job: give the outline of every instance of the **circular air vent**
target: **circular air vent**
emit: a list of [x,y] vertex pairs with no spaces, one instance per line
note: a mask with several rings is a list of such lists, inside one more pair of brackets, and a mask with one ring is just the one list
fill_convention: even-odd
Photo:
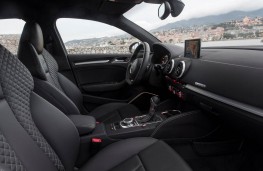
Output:
[[175,75],[177,78],[181,78],[183,75],[185,71],[185,66],[186,66],[184,61],[180,61],[176,67],[175,71]]
[[174,60],[169,60],[171,61],[168,61],[164,69],[164,73],[169,74],[173,71],[174,67]]

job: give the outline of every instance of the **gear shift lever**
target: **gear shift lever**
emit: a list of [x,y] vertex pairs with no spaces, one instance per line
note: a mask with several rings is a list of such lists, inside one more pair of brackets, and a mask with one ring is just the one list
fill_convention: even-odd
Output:
[[153,96],[150,100],[150,104],[149,115],[154,115],[156,110],[156,108],[160,102],[160,100],[158,96]]
[[156,108],[160,102],[160,100],[158,96],[153,96],[150,100],[150,105],[149,114],[139,120],[140,123],[144,123],[149,122],[153,117],[154,119]]

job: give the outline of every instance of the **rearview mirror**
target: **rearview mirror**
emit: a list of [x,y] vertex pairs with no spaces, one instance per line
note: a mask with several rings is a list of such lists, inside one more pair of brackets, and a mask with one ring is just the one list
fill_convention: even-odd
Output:
[[180,0],[170,0],[169,2],[171,9],[171,13],[172,17],[176,17],[180,15],[183,10],[185,6],[185,4]]
[[158,10],[158,17],[162,20],[166,19],[170,14],[171,12],[171,7],[169,3],[170,2],[165,1],[165,2],[161,4]]

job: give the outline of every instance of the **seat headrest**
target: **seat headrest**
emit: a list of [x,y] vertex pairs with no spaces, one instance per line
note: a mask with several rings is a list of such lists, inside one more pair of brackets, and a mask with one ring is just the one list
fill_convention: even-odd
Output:
[[38,23],[34,22],[27,22],[24,27],[21,37],[20,42],[20,44],[24,43],[28,43],[32,45],[34,47],[38,54],[41,54],[43,51],[44,47],[44,43],[42,30]]
[[18,50],[18,54],[17,55],[21,62],[26,66],[33,76],[38,78],[41,79],[46,80],[45,69],[43,69],[42,63],[44,63],[42,54],[44,50],[43,43],[44,45],[42,31],[38,23],[33,22],[29,22],[25,24],[21,37]]

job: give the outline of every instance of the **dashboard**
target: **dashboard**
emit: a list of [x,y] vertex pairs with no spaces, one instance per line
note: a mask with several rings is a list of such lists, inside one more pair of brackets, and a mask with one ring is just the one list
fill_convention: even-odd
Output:
[[263,73],[263,47],[249,47],[203,48],[200,53],[200,57],[194,58],[185,57],[185,53],[184,48],[169,44],[159,43],[153,44],[153,50],[152,63],[160,69],[167,86],[169,92],[183,100],[187,100],[189,96],[195,95],[191,98],[202,96],[210,100],[214,100],[218,102],[223,103],[243,111],[254,114],[257,116],[263,117],[263,89],[262,91],[263,83],[263,79],[260,79]]

